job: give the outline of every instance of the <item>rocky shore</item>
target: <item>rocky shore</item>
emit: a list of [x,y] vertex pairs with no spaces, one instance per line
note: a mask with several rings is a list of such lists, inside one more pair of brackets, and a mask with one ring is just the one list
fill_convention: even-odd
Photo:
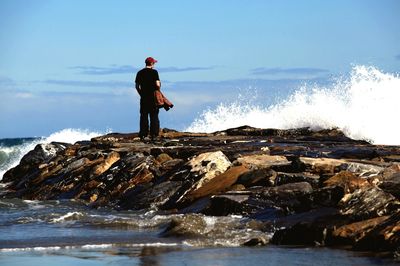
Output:
[[241,244],[250,246],[268,244],[326,246],[384,253],[398,258],[400,253],[400,147],[373,145],[367,142],[349,139],[342,132],[335,130],[312,131],[306,128],[289,130],[261,129],[244,126],[210,134],[180,132],[166,129],[162,130],[161,139],[154,142],[141,142],[136,134],[110,134],[74,144],[60,143],[41,144],[24,156],[19,165],[7,172],[1,182],[7,184],[2,198],[20,198],[32,200],[73,199],[83,202],[93,208],[109,207],[119,210],[153,210],[165,214],[187,213],[184,219],[172,221],[161,234],[166,237],[194,233],[203,226],[197,215],[217,216],[238,215],[249,218],[248,222],[270,235],[253,236]]

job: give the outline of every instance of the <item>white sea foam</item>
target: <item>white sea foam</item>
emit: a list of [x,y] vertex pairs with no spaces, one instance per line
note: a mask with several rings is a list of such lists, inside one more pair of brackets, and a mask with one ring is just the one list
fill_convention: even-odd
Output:
[[338,79],[327,86],[305,85],[296,91],[285,100],[270,106],[254,105],[238,101],[230,104],[222,103],[214,109],[205,111],[185,130],[192,132],[212,132],[245,125],[261,128],[278,128],[283,129],[305,127],[313,129],[332,128],[336,127],[340,129],[348,136],[355,139],[362,139],[371,141],[376,144],[400,145],[400,125],[397,121],[398,108],[400,97],[400,78],[398,74],[385,73],[372,66],[355,66],[348,78],[342,78]]
[[82,217],[85,215],[81,212],[68,212],[68,213],[57,218],[52,219],[51,222],[55,223],[59,223],[67,221],[75,220],[79,218],[77,217]]
[[78,141],[90,140],[92,138],[104,134],[99,132],[93,132],[88,130],[80,129],[74,129],[68,128],[54,133],[46,137],[39,138],[33,141],[29,142],[23,144],[10,147],[0,147],[0,151],[2,151],[8,155],[8,156],[12,156],[11,160],[7,163],[3,165],[0,165],[0,180],[2,179],[5,172],[10,169],[18,165],[23,156],[31,150],[33,150],[35,146],[41,143],[59,142],[70,143],[74,143]]
[[89,140],[94,137],[104,134],[105,133],[98,132],[94,132],[87,130],[81,129],[77,129],[67,128],[69,129],[64,129],[60,131],[56,132],[45,138],[45,143],[55,142],[59,142],[74,143],[78,141]]
[[46,251],[59,250],[62,248],[59,246],[53,246],[49,247],[34,247],[16,248],[1,248],[0,251],[3,252],[18,252],[35,251]]
[[100,249],[106,249],[116,247],[172,247],[180,245],[179,243],[168,243],[156,242],[154,243],[143,243],[123,244],[119,244],[117,243],[113,244],[109,243],[101,244],[89,244],[83,245],[61,246],[52,246],[44,247],[40,246],[36,247],[32,247],[10,248],[0,248],[0,252],[32,252],[30,251],[36,252],[57,251],[63,249],[67,250],[74,249],[83,249],[87,250]]

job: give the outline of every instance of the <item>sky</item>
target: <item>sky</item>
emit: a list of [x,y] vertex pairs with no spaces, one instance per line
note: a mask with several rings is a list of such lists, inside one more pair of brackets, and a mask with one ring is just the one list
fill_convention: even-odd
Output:
[[45,136],[65,128],[87,129],[92,131],[137,132],[139,125],[139,97],[134,89],[134,79],[137,71],[144,67],[144,59],[150,55],[158,60],[156,68],[159,72],[163,91],[175,105],[171,111],[160,111],[161,127],[184,129],[204,110],[213,107],[222,102],[256,98],[258,103],[271,104],[305,82],[326,82],[335,76],[348,73],[355,64],[372,65],[384,71],[400,73],[400,0],[341,0],[329,1],[295,0],[270,1],[262,0],[243,1],[235,0],[170,1],[155,0],[151,1],[59,0],[0,0],[0,138]]

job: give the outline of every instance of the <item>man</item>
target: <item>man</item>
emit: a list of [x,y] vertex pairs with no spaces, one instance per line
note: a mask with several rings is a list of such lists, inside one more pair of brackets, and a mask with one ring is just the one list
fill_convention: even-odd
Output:
[[148,136],[149,130],[149,122],[148,118],[150,117],[150,136],[152,140],[156,139],[159,134],[159,120],[158,116],[159,110],[158,106],[156,105],[155,92],[156,90],[160,90],[161,84],[157,70],[153,69],[156,62],[158,61],[151,57],[147,57],[145,61],[146,67],[141,70],[137,73],[135,81],[135,85],[136,89],[140,96],[140,128],[139,137],[143,140]]

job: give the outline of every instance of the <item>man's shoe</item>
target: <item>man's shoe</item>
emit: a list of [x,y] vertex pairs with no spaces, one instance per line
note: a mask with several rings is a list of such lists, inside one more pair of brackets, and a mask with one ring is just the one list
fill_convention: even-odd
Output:
[[150,139],[151,137],[151,141],[159,141],[160,139],[160,137],[158,136],[151,136]]
[[147,137],[141,136],[140,139],[140,141],[145,142],[149,141],[149,138]]

